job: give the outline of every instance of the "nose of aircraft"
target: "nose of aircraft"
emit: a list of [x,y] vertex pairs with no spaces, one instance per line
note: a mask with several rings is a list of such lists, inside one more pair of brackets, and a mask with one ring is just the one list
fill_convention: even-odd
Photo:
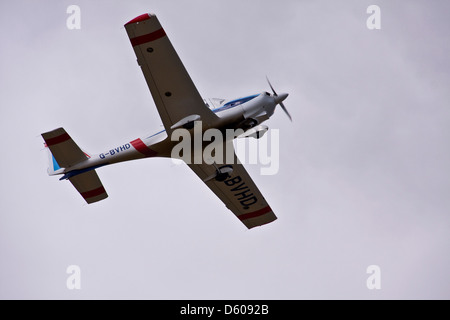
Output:
[[266,77],[267,80],[269,85],[272,90],[274,99],[277,105],[278,103],[289,118],[292,122],[292,118],[283,103],[283,102],[288,96],[288,94],[286,93],[282,93],[278,95],[271,84],[268,78]]
[[274,97],[277,104],[281,103],[283,101],[287,98],[289,94],[287,93],[282,93],[278,94],[278,95]]

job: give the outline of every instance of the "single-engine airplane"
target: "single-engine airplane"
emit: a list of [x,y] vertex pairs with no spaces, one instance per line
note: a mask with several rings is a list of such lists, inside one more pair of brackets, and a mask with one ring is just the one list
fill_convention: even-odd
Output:
[[[108,195],[96,172],[97,168],[115,163],[137,159],[156,157],[173,157],[172,150],[179,141],[172,141],[172,134],[180,129],[188,131],[190,135],[201,134],[212,128],[217,129],[223,132],[228,129],[241,129],[240,137],[260,138],[269,128],[260,124],[272,116],[277,105],[281,106],[291,120],[291,117],[283,104],[288,94],[284,93],[277,94],[268,80],[273,93],[264,92],[233,100],[203,99],[200,95],[156,16],[152,14],[142,14],[124,25],[151,93],[165,129],[151,136],[139,138],[111,149],[107,152],[94,155],[83,152],[62,127],[42,134],[49,157],[50,164],[48,170],[49,175],[63,175],[60,180],[68,179],[88,204],[105,199]],[[222,141],[222,147],[231,149],[232,156],[220,161],[211,162],[206,159],[191,161],[180,156],[199,177],[249,229],[272,222],[277,218],[251,178],[236,156],[232,142],[236,135]],[[203,151],[208,144],[203,141],[200,146]],[[201,130],[198,129],[197,123],[201,123]]]

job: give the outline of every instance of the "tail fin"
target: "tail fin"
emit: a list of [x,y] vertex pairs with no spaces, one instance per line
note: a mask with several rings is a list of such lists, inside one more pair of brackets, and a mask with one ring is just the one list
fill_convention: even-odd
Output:
[[[49,153],[49,162],[48,175],[54,175],[66,173],[66,169],[74,165],[90,158],[88,154],[82,151],[63,128],[60,128],[41,134],[45,141],[45,145],[48,149]],[[69,180],[86,201],[87,203],[91,203],[102,200],[108,197],[108,196],[94,168],[89,168],[78,173],[69,176]]]
[[48,174],[51,175],[55,175],[62,174],[64,170],[64,168],[61,168],[52,153],[48,147],[46,143],[45,142],[45,146],[48,153],[49,161],[49,166],[47,170]]

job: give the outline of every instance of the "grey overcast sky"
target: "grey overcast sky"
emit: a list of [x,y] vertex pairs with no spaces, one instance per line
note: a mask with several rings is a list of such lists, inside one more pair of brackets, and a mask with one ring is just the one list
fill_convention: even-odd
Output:
[[[374,1],[370,0],[314,1],[199,1],[27,1],[0,1],[0,126],[2,142],[0,197],[0,299],[131,299],[450,299],[450,160],[450,118],[449,1]],[[144,12],[155,12],[203,97],[235,98],[267,90],[266,74],[277,90],[291,93],[285,103],[294,119],[292,124],[279,108],[266,124],[280,133],[280,166],[278,174],[263,176],[255,164],[246,167],[279,219],[263,227],[247,230],[185,165],[174,165],[169,159],[145,159],[97,169],[110,198],[88,206],[70,183],[47,175],[47,156],[40,133],[63,126],[80,146],[93,154],[160,130],[160,120],[123,25]],[[366,25],[368,6],[374,4],[381,8],[381,30],[369,30]],[[74,4],[81,8],[81,30],[67,29],[67,6]],[[81,290],[68,290],[66,268],[76,264],[81,270]],[[380,266],[381,289],[369,290],[366,283],[369,265]]]

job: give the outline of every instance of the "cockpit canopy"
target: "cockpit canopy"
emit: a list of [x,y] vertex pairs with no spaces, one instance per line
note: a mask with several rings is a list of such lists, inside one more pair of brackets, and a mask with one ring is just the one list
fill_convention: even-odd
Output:
[[[213,98],[209,99],[204,99],[204,101],[206,105],[209,109],[213,110],[216,112],[220,110],[221,111],[226,110],[247,102],[259,96],[261,94],[255,94],[257,95],[253,95],[236,99],[229,101],[228,101],[224,99]],[[266,92],[262,93],[270,96],[270,94]]]

